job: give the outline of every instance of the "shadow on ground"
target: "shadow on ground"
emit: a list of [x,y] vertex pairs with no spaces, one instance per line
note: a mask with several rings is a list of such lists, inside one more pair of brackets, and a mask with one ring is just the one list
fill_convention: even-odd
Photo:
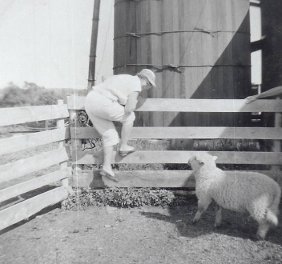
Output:
[[[178,231],[180,237],[186,237],[193,238],[205,235],[210,233],[214,233],[246,239],[250,239],[256,241],[255,235],[257,230],[257,223],[246,214],[242,214],[223,209],[223,219],[222,226],[217,228],[214,227],[215,213],[215,206],[213,203],[204,214],[197,224],[192,224],[192,220],[197,210],[197,198],[195,197],[189,197],[189,199],[185,205],[174,206],[169,209],[169,215],[151,212],[140,212],[140,214],[152,219],[156,219],[170,223],[174,223]],[[278,227],[270,229],[266,240],[275,244],[282,245],[282,236],[281,238],[282,230],[282,217],[280,213]],[[282,205],[280,205],[280,212],[282,209]]]

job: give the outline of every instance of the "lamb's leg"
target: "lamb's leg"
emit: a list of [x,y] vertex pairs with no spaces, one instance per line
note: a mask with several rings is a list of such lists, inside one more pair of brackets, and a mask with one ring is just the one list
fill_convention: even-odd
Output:
[[222,221],[222,207],[221,207],[217,205],[216,204],[217,208],[215,220],[215,224],[214,225],[215,227],[219,227],[221,225]]
[[264,222],[259,223],[259,225],[257,233],[257,237],[258,239],[262,239],[264,240],[270,227],[270,224],[266,221],[262,221]]
[[[258,239],[265,239],[265,237],[271,225],[271,223],[269,220],[268,215],[268,211],[267,207],[268,199],[266,196],[261,196],[260,198],[256,199],[256,203],[253,203],[253,206],[248,209],[248,210],[250,214],[258,223],[259,224],[258,229],[256,235]],[[275,223],[275,220],[276,216],[273,214],[274,218],[270,218],[273,219]]]
[[198,222],[203,212],[206,211],[212,200],[208,198],[203,198],[205,199],[199,199],[198,204],[198,209],[194,218],[192,222],[194,224]]

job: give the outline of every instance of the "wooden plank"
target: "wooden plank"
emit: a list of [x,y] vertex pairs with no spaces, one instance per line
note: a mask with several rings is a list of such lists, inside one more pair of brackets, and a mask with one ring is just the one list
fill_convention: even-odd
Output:
[[65,118],[69,117],[69,113],[66,104],[62,105],[56,105],[34,106],[18,107],[8,108],[4,108],[0,109],[0,126],[5,126],[23,123],[39,121]]
[[259,100],[254,102],[250,104],[246,104],[246,100],[234,99],[147,99],[143,105],[136,111],[161,111],[168,112],[166,111],[185,112],[234,112],[232,113],[239,112],[282,112],[282,101],[268,100]]
[[[73,174],[78,170],[80,169],[78,165],[76,165],[73,161],[77,159],[77,157],[76,153],[80,150],[81,150],[82,143],[81,140],[76,140],[78,139],[71,138],[71,153],[72,174]],[[73,110],[70,110],[70,127],[76,129],[78,129],[80,125],[80,124],[78,121],[78,119],[77,112]]]
[[[247,104],[245,99],[185,99],[157,98],[152,99],[147,99],[143,105],[135,111],[177,112],[219,112],[217,113],[226,112],[282,112],[282,100],[270,100],[272,99],[260,100]],[[68,108],[72,110],[79,110],[84,109],[84,105],[85,97],[77,96],[74,99],[72,96],[68,98]]]
[[67,190],[63,187],[59,187],[52,190],[36,196],[10,207],[0,211],[0,231],[6,228],[23,220],[27,219],[33,215],[41,211],[42,209],[60,202],[67,198],[68,194]]
[[[152,187],[159,188],[163,187],[170,188],[177,188],[181,187],[188,188],[195,188],[195,181],[191,170],[135,170],[133,171],[117,171],[115,172],[120,182],[114,184],[114,186],[119,187]],[[102,179],[100,175],[98,170],[83,170],[74,175],[72,180],[73,186],[77,187],[88,188],[99,188],[109,186],[113,184],[105,179]],[[231,176],[235,174],[242,173],[247,176],[251,171],[227,171],[225,172]],[[275,178],[271,171],[256,171],[267,175],[273,178]]]
[[69,138],[70,137],[69,128],[67,128],[63,127],[63,128],[33,133],[31,133],[24,135],[20,135],[12,137],[0,139],[0,155],[11,153],[22,150],[47,144],[59,141],[62,141]]
[[[178,138],[185,139],[208,139],[221,138],[228,139],[226,138],[235,139],[273,139],[282,140],[282,128],[274,127],[134,127],[131,134],[131,138],[158,139],[174,139]],[[100,136],[96,129],[91,127],[84,127],[82,128],[71,128],[71,137],[75,139],[95,138],[99,138]]]
[[[113,158],[113,163],[134,163],[138,164],[167,163],[187,163],[189,158],[194,155],[203,153],[207,152],[218,157],[217,163],[222,164],[264,164],[275,165],[282,164],[282,153],[264,152],[250,152],[228,151],[174,151],[137,151],[125,157],[122,157],[115,152]],[[89,151],[77,152],[78,159],[76,164],[100,164],[102,161],[102,152]]]
[[0,183],[3,182],[22,177],[28,174],[60,163],[68,160],[68,156],[66,152],[65,148],[60,148],[58,149],[41,153],[25,159],[23,159],[10,163],[0,166]]
[[[120,183],[114,184],[117,187],[165,187],[169,188],[178,187],[194,187],[194,179],[191,175],[191,171],[184,171],[152,170],[137,170],[133,171],[115,171]],[[73,174],[72,183],[74,187],[95,188],[100,188],[102,187],[111,186],[111,182],[102,179],[99,173],[99,171],[83,170],[74,175]]]
[[9,199],[25,193],[39,188],[52,183],[59,181],[68,177],[68,170],[59,170],[54,172],[53,172],[30,180],[22,183],[17,184],[13,186],[0,190],[0,203]]

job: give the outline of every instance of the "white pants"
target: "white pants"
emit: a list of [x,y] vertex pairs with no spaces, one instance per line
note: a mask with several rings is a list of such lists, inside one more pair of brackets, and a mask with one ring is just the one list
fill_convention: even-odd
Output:
[[125,116],[124,107],[117,102],[110,99],[105,96],[97,91],[93,90],[87,95],[85,105],[85,109],[90,119],[97,131],[101,134],[103,141],[104,146],[111,146],[116,145],[119,141],[119,136],[114,125],[112,121],[117,121],[123,123],[129,123],[133,124],[135,119],[135,115],[133,111],[130,115]]

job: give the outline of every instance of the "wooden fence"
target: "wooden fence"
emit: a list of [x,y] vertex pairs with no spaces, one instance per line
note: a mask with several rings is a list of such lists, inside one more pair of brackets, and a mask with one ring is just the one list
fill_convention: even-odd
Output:
[[[64,119],[69,117],[67,105],[60,101],[58,105],[38,106],[7,108],[0,109],[0,126],[8,126],[32,122],[48,120],[57,120],[57,127],[51,130],[10,137],[0,138],[0,153],[2,160],[8,155],[13,155],[15,158],[20,151],[28,151],[27,155],[15,161],[6,163],[0,166],[0,231],[23,220],[27,219],[38,212],[47,207],[55,204],[67,198],[70,188],[68,184],[68,179],[70,175],[67,165],[69,158],[63,142],[69,138],[69,133],[64,123]],[[52,147],[43,152],[36,151],[31,149],[53,143]],[[33,175],[37,171],[39,175]],[[48,169],[53,166],[53,170]],[[19,158],[24,155],[18,155]]]
[[[84,103],[85,97],[75,95],[68,98],[68,105],[62,104],[47,106],[37,106],[0,109],[0,127],[32,122],[51,120],[57,120],[57,125],[55,129],[0,139],[0,157],[56,143],[55,147],[44,152],[32,152],[26,157],[0,165],[0,231],[30,217],[45,208],[64,200],[71,191],[68,181],[71,175],[67,162],[72,161],[72,185],[78,187],[101,187],[105,186],[97,169],[85,169],[85,166],[96,164],[97,168],[102,161],[102,152],[95,148],[91,150],[84,150],[80,148],[81,140],[101,137],[93,127],[81,127],[77,119],[77,113],[84,109]],[[137,111],[155,112],[226,113],[247,113],[260,112],[274,114],[275,126],[271,127],[258,126],[252,127],[134,127],[132,133],[133,140],[150,140],[151,143],[141,147],[137,144],[139,150],[125,157],[121,157],[115,152],[113,159],[113,163],[126,165],[116,173],[120,179],[118,186],[129,187],[193,187],[194,183],[189,169],[172,169],[168,167],[152,166],[158,164],[182,165],[187,164],[189,157],[199,151],[176,143],[172,149],[169,145],[156,146],[153,142],[164,142],[168,140],[186,140],[190,141],[215,139],[256,140],[265,140],[273,142],[271,149],[220,151],[208,151],[218,156],[217,164],[250,165],[259,166],[264,165],[263,171],[281,182],[281,170],[282,158],[281,147],[282,133],[281,122],[282,100],[259,100],[250,104],[246,104],[245,100],[222,99],[148,99]],[[66,152],[65,140],[71,140],[70,154]],[[65,127],[64,118],[70,118],[70,127]],[[146,164],[149,169],[137,169],[140,164]],[[239,172],[235,170],[229,170],[230,174]],[[133,170],[129,167],[132,163],[135,166]],[[41,188],[47,186],[51,187],[47,190]],[[34,176],[35,171],[40,174]],[[21,197],[20,201],[16,197]]]
[[[271,150],[259,149],[257,150],[209,151],[209,153],[219,156],[217,160],[218,164],[231,164],[240,166],[251,165],[257,170],[261,165],[266,165],[262,171],[281,181],[280,168],[282,161],[281,145],[282,133],[281,122],[282,100],[259,100],[246,105],[246,100],[236,99],[147,99],[145,103],[136,111],[208,113],[253,113],[257,112],[268,113],[276,113],[276,126],[270,127],[266,127],[262,126],[258,127],[183,127],[134,127],[132,133],[133,139],[148,139],[152,140],[167,139],[175,140],[180,139],[187,140],[216,139],[265,140],[273,142]],[[158,170],[133,170],[128,170],[118,171],[117,175],[120,179],[118,186],[153,187],[193,187],[194,183],[189,170],[168,170],[164,169]],[[197,152],[202,152],[191,149],[186,150],[184,146],[177,149],[162,149],[160,150],[142,149],[122,158],[115,152],[113,159],[113,163],[120,164],[187,164],[189,157]],[[76,186],[85,187],[90,186],[92,187],[103,186],[97,170],[82,170],[78,169],[74,171],[73,180]],[[101,151],[91,150],[83,150],[76,148],[72,156],[74,165],[78,166],[97,164],[102,163],[102,155]],[[71,128],[71,137],[75,143],[80,140],[99,137],[99,135],[93,127],[80,127],[76,126]],[[85,97],[73,96],[68,98],[68,107],[74,116],[77,111],[83,110]],[[231,170],[227,173],[238,173],[238,171]]]

